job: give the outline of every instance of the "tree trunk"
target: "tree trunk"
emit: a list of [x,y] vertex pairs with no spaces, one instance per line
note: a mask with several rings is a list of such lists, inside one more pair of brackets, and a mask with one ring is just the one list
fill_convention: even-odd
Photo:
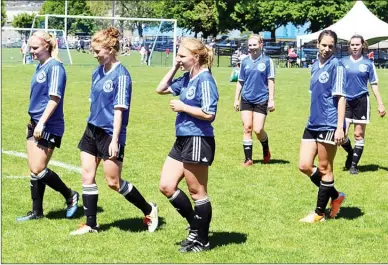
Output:
[[274,28],[272,29],[271,30],[271,41],[272,39],[275,43],[276,41],[276,34],[275,33],[276,29]]
[[138,32],[140,38],[143,38],[143,32],[142,23],[138,22],[137,24]]

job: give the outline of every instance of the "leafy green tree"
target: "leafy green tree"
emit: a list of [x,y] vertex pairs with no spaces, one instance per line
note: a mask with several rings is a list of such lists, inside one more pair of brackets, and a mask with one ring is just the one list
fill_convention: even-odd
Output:
[[[96,28],[96,21],[88,19],[81,19],[67,18],[67,25],[68,33],[72,34],[76,32],[84,32],[92,34]],[[89,7],[86,0],[73,0],[68,2],[68,15],[83,15],[88,16],[92,15]],[[50,0],[46,0],[44,4],[43,4],[39,13],[42,14],[65,14],[65,0],[58,1]],[[49,18],[49,28],[64,29],[64,18]]]
[[379,18],[384,21],[388,23],[388,2],[387,0],[383,0],[377,1],[367,0],[369,1],[363,1],[364,3],[371,12]]
[[1,26],[4,26],[5,23],[7,18],[5,7],[5,1],[3,0],[1,0]]
[[[16,28],[32,28],[32,24],[35,16],[37,14],[31,13],[33,14],[24,13],[20,13],[14,17],[12,22],[12,26]],[[19,31],[20,34],[25,36],[27,37],[29,36],[29,32],[27,31]],[[34,27],[38,27],[38,21],[36,21]]]
[[205,38],[211,35],[216,35],[219,31],[219,23],[217,5],[216,0],[202,0],[184,1],[164,0],[161,8],[161,12],[163,17],[168,18],[172,18],[177,19],[178,26],[187,30],[194,32],[196,37],[198,33],[202,32],[204,38]]
[[327,27],[338,21],[340,19],[351,9],[354,4],[354,1],[340,0],[330,0],[322,1],[308,0],[304,0],[303,4],[305,8],[304,15],[305,21],[311,23],[308,31],[315,32]]

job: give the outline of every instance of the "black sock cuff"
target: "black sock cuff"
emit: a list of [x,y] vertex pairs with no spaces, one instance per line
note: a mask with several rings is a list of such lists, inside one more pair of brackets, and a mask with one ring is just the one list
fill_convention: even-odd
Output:
[[205,198],[197,200],[195,200],[195,206],[197,207],[205,204],[210,203],[210,199],[207,195]]
[[332,181],[325,181],[321,180],[320,185],[326,187],[334,187],[334,180]]

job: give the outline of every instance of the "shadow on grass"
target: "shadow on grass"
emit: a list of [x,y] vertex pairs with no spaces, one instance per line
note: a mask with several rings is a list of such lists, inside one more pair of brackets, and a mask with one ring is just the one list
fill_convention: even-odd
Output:
[[[132,232],[139,232],[146,231],[147,229],[145,225],[143,223],[143,218],[129,218],[125,219],[117,220],[113,222],[108,224],[104,224],[100,225],[101,230],[104,231],[108,230],[112,227],[116,227],[120,229],[120,230]],[[158,229],[162,228],[165,223],[165,221],[163,217],[159,217],[159,220]]]
[[225,246],[229,244],[241,244],[247,241],[247,234],[234,232],[210,232],[209,239],[211,246],[212,249],[218,247]]
[[358,168],[360,172],[366,172],[371,171],[371,172],[379,170],[379,169],[382,170],[388,171],[388,168],[386,167],[381,166],[374,164],[369,164],[367,165],[359,165]]
[[[49,219],[65,219],[66,211],[65,209],[61,209],[61,210],[50,211],[45,217]],[[77,210],[73,217],[70,219],[76,219],[84,216],[84,210],[82,205],[79,205]],[[97,213],[103,212],[103,208],[102,208],[98,206],[97,209]]]
[[[267,164],[289,164],[290,162],[286,160],[278,159],[271,159],[269,163]],[[262,163],[263,165],[263,160],[261,159],[257,159],[259,160],[253,160],[253,164]]]
[[364,215],[364,213],[357,207],[341,207],[340,212],[337,216],[336,219],[343,219],[352,220],[360,217]]

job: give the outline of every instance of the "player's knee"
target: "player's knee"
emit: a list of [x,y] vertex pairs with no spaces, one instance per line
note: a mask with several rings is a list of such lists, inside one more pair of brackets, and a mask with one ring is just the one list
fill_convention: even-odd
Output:
[[159,188],[160,192],[167,197],[171,197],[175,192],[176,191],[176,187],[173,185],[171,185],[167,183],[160,183]]
[[107,180],[107,183],[110,188],[115,191],[119,191],[120,188],[119,181],[113,180]]
[[33,165],[31,166],[30,167],[30,172],[37,176],[47,168],[43,165]]
[[358,142],[356,141],[360,141],[364,142],[364,137],[363,133],[359,132],[355,132],[354,135],[355,141]]
[[252,125],[245,125],[244,123],[244,133],[252,133]]
[[263,132],[263,127],[257,127],[253,129],[255,130],[254,131],[256,135],[259,135],[263,133],[264,131]]
[[305,161],[300,161],[298,167],[299,165],[299,169],[302,173],[306,174],[309,174],[311,171],[312,173],[313,167],[310,163],[303,162]]

